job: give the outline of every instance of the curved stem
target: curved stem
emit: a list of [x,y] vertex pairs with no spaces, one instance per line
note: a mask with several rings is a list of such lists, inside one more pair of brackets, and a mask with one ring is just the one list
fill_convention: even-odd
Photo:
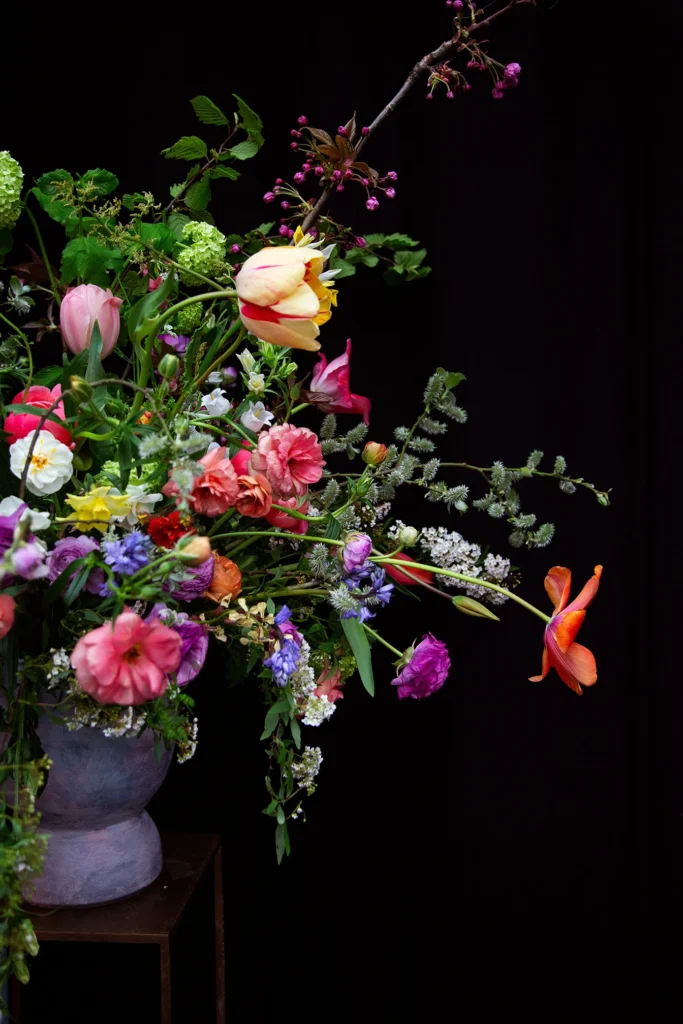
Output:
[[61,305],[61,299],[43,239],[37,222],[26,201],[23,207],[28,216],[37,238],[41,254],[46,267],[51,286],[52,293],[59,308]]
[[27,402],[28,391],[32,383],[34,368],[32,353],[29,341],[23,332],[12,324],[10,320],[0,313],[0,318],[15,331],[25,348],[27,353],[29,364],[29,374],[24,393],[24,402]]
[[170,321],[175,314],[180,310],[200,301],[214,301],[218,299],[229,298],[236,298],[237,292],[233,289],[224,289],[224,290],[201,294],[189,297],[180,301],[168,309],[164,311],[163,315],[158,317],[158,322],[164,321],[165,322]]
[[233,343],[223,354],[216,358],[206,371],[197,379],[193,383],[192,388],[199,388],[213,371],[217,370],[223,362],[229,358],[237,349],[242,342],[247,332],[245,327],[240,320],[236,320],[224,337],[223,341],[228,339],[237,325],[239,324],[241,328],[237,337]]
[[375,631],[363,623],[364,630],[372,637],[393,653],[403,658],[403,653],[390,644]]
[[[253,538],[264,536],[271,536],[281,539],[290,539],[302,542],[324,543],[335,546],[343,546],[345,541],[322,537],[296,534],[273,530],[266,531],[235,531],[231,533],[221,534],[214,537],[213,540],[228,539],[239,536]],[[292,510],[286,510],[288,514]]]

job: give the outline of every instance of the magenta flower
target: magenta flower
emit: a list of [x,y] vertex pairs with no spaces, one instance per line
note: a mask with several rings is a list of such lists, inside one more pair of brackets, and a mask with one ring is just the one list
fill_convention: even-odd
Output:
[[364,565],[368,558],[372,549],[372,540],[368,535],[355,532],[347,535],[342,552],[343,561],[346,572],[350,572]]
[[[86,535],[76,537],[66,537],[57,541],[53,550],[49,553],[47,561],[48,569],[48,579],[52,584],[72,562],[89,554],[93,551],[99,550],[99,543]],[[90,573],[84,588],[88,593],[99,595],[101,587],[105,584],[105,572],[99,568],[95,568]],[[76,570],[67,581],[73,580]]]
[[156,604],[146,619],[145,622],[159,621],[174,630],[181,638],[182,644],[180,650],[180,663],[176,671],[176,681],[179,686],[184,686],[196,677],[203,667],[208,651],[208,637],[206,628],[200,623],[192,620],[186,612],[174,612],[162,604]]
[[320,353],[320,360],[314,369],[309,390],[302,395],[308,402],[318,407],[325,413],[346,413],[362,415],[364,424],[368,424],[371,405],[370,400],[363,396],[352,394],[349,387],[350,371],[351,339],[347,339],[346,352],[328,364],[325,355]]
[[48,575],[48,568],[45,562],[46,551],[36,541],[30,541],[14,551],[12,555],[12,566],[15,573],[25,580],[35,580]]
[[424,635],[422,640],[414,649],[409,662],[401,670],[392,685],[397,686],[399,699],[412,698],[421,699],[430,695],[442,687],[447,678],[450,667],[450,659],[446,645],[429,633]]

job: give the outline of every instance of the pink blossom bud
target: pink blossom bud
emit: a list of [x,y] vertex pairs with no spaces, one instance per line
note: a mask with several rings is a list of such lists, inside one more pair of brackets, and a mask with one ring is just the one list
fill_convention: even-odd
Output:
[[452,100],[454,97],[454,93],[452,90],[448,90],[446,96],[447,99]]
[[280,226],[279,230],[279,234],[284,237],[287,237],[289,233],[289,229],[288,229],[287,225],[284,224]]
[[311,228],[308,232],[308,233],[313,239],[317,238],[318,234],[317,230],[315,228]]
[[276,187],[285,183],[283,179],[279,178],[276,178],[275,183]]
[[395,181],[398,179],[398,174],[394,171],[388,171],[385,178]]
[[293,150],[299,149],[298,148],[298,143],[295,141],[294,141],[290,144],[290,148]]
[[343,126],[338,126],[337,131],[337,132],[340,136],[345,137],[348,135],[347,129]]
[[452,6],[456,9],[461,10],[464,6],[463,0],[453,0]]
[[385,190],[385,193],[386,197],[391,199],[395,198],[396,192],[394,188],[390,187]]
[[311,170],[311,166],[312,166],[309,162],[305,162],[302,166],[302,170],[305,174]]
[[235,243],[236,244],[231,245],[230,250],[231,253],[235,254],[240,252],[241,248],[239,244]]
[[62,302],[60,313],[60,326],[63,339],[71,352],[77,354],[89,347],[95,322],[99,323],[99,328],[102,339],[102,358],[108,356],[114,348],[118,339],[120,328],[119,308],[123,299],[114,296],[109,288],[103,289],[93,284],[82,284],[68,290]]
[[345,190],[343,184],[338,184],[336,190],[338,192],[342,192]]
[[299,185],[305,181],[305,173],[301,172],[296,172],[293,177],[295,182]]
[[367,243],[364,237],[360,236],[356,236],[355,241],[356,246],[361,248],[366,247]]
[[302,137],[302,133],[294,129],[293,128],[290,132],[291,136],[297,139],[303,138]]
[[365,138],[368,134],[369,136],[370,131],[369,127],[365,126],[364,125],[361,129],[361,135]]
[[353,176],[353,172],[349,169],[347,169],[344,173],[344,178],[348,180],[352,178]]
[[308,123],[308,119],[306,116],[302,115],[298,117],[298,124],[302,125],[306,125]]
[[323,175],[324,173],[324,168],[319,165],[314,168],[314,174],[319,177]]
[[294,230],[290,228],[289,230],[288,228],[287,234],[288,238],[292,238],[294,234]]
[[339,181],[342,177],[342,173],[339,169],[335,169],[332,173],[332,179],[336,181]]
[[379,201],[374,197],[370,197],[366,202],[366,208],[370,211],[374,211],[379,205]]
[[263,197],[263,202],[270,203],[274,201],[276,197],[274,192],[268,190]]
[[496,88],[495,87],[492,91],[492,95],[493,99],[497,100],[501,100],[505,94],[500,90]]
[[366,178],[362,178],[364,179],[361,179],[361,184],[365,187],[367,188],[370,184],[370,180]]
[[512,62],[506,66],[504,73],[505,77],[509,79],[516,79],[521,72],[521,67],[517,62]]
[[433,94],[430,92],[429,92],[426,97],[427,100],[433,100]]
[[472,87],[469,83],[465,83],[462,87],[463,91],[467,92],[471,91]]
[[290,203],[289,202],[285,200],[280,203],[281,208],[286,210],[290,207]]

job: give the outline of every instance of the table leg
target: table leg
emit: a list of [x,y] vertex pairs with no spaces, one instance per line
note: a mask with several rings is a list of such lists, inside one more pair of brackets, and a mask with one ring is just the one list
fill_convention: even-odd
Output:
[[171,978],[170,945],[169,938],[160,942],[160,973],[161,1005],[160,1020],[161,1024],[171,1024],[171,1013],[172,1009],[171,998]]
[[223,880],[222,863],[222,850],[219,846],[214,857],[214,898],[215,920],[215,948],[216,970],[216,1024],[225,1024],[225,1004],[226,1000],[225,985],[225,949],[224,926]]

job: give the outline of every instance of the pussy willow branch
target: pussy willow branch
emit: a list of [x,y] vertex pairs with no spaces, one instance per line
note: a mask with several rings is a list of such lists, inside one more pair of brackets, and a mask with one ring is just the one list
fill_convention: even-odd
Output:
[[[367,141],[372,137],[380,126],[390,115],[409,92],[423,74],[453,51],[463,40],[491,24],[495,19],[514,8],[526,5],[535,5],[536,0],[511,0],[507,5],[480,21],[475,21],[467,27],[460,27],[454,36],[444,42],[436,49],[418,61],[397,93],[386,105],[370,125],[368,133],[360,139],[353,152],[352,159],[356,160]],[[302,223],[302,230],[305,232],[315,225],[327,204],[334,190],[330,188],[326,188]]]

